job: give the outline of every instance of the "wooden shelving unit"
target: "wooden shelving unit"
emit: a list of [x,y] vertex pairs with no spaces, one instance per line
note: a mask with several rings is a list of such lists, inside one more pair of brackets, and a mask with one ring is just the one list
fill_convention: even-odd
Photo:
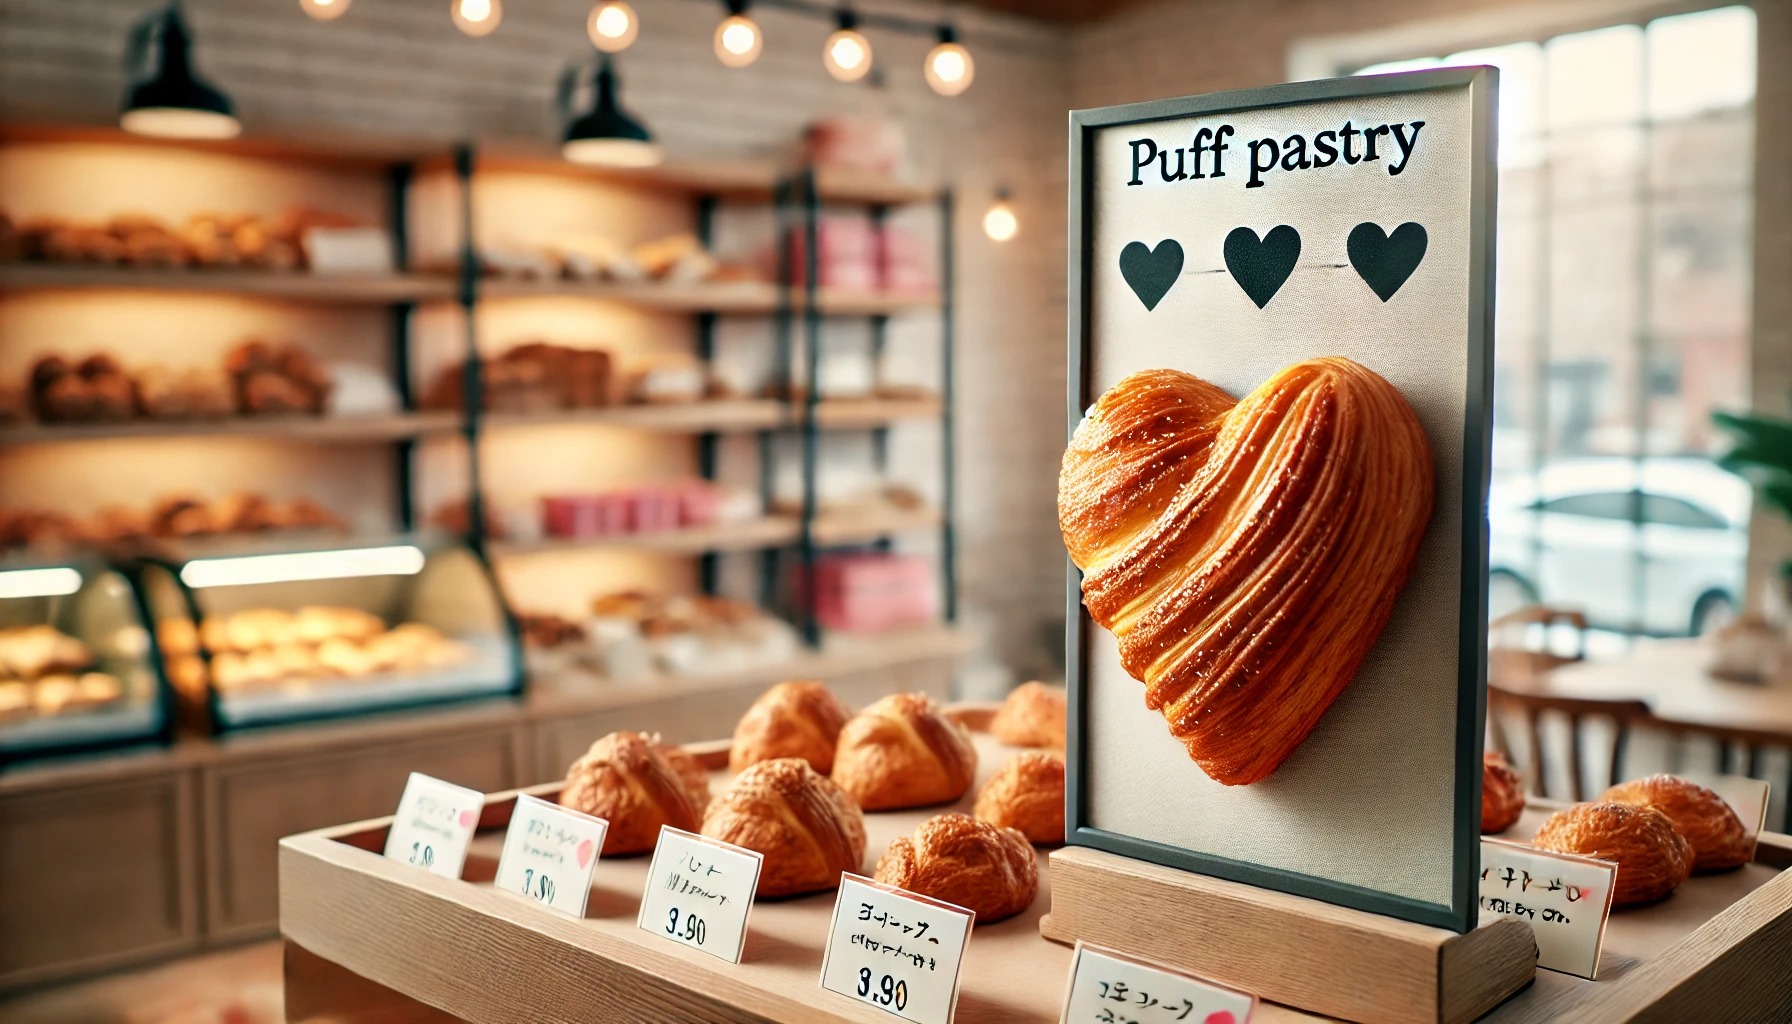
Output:
[[664,554],[693,555],[717,552],[754,550],[794,543],[800,531],[799,520],[786,516],[767,516],[756,519],[708,526],[577,539],[547,538],[530,541],[490,541],[489,551],[495,557],[548,552],[606,549],[645,551]]
[[271,416],[182,421],[139,419],[110,423],[40,424],[0,427],[0,446],[80,441],[149,438],[252,437],[317,442],[387,442],[455,431],[462,419],[454,413],[406,413],[369,416]]
[[221,269],[157,269],[66,263],[20,263],[0,264],[0,291],[43,289],[74,290],[140,290],[221,293],[284,300],[380,305],[446,300],[454,296],[455,282],[448,276],[417,274],[361,275]]

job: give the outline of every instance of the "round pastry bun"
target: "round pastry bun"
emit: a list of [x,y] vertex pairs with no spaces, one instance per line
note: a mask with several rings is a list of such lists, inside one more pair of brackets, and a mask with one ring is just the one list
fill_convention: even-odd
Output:
[[993,718],[989,731],[1001,742],[1013,746],[1063,749],[1066,742],[1067,700],[1064,690],[1032,680],[1011,691]]
[[639,733],[624,731],[610,733],[596,741],[584,755],[570,766],[559,804],[609,821],[602,854],[606,856],[637,854],[654,849],[662,825],[695,832],[700,821],[694,801],[679,773],[656,748],[655,740]]
[[977,753],[966,731],[944,715],[935,702],[921,693],[890,694],[860,712],[842,728],[836,750],[832,778],[867,811],[902,809],[952,802],[963,796],[975,778]]
[[1499,752],[1489,751],[1483,754],[1483,791],[1481,809],[1481,831],[1485,834],[1499,834],[1512,827],[1522,814],[1526,804],[1521,778],[1507,759]]
[[997,826],[1016,829],[1035,845],[1054,845],[1063,844],[1065,832],[1065,763],[1057,754],[1043,751],[1024,751],[1013,756],[985,785],[976,799],[974,817]]
[[1655,902],[1667,896],[1690,875],[1694,861],[1692,846],[1676,829],[1669,818],[1652,807],[1610,802],[1578,804],[1554,813],[1538,831],[1531,844],[1538,848],[1617,862],[1612,905],[1618,907]]
[[835,888],[843,871],[860,872],[867,843],[862,811],[840,787],[800,758],[779,758],[753,764],[735,778],[729,789],[710,806],[702,824],[703,835],[759,852],[764,856],[756,895],[764,897],[783,897]]
[[730,752],[730,769],[737,773],[758,762],[785,757],[801,757],[816,771],[826,775],[832,770],[839,733],[851,715],[845,705],[820,682],[792,681],[777,683],[760,696],[737,723]]
[[948,813],[934,816],[918,826],[913,836],[895,838],[877,864],[875,880],[973,910],[979,924],[1008,918],[1027,909],[1037,893],[1039,879],[1036,855],[1025,836],[1013,828],[1003,828],[962,814]]
[[1665,815],[1692,846],[1695,860],[1694,869],[1700,872],[1712,872],[1733,869],[1749,861],[1753,854],[1753,844],[1735,811],[1713,791],[1682,778],[1665,773],[1612,786],[1601,797],[1602,801],[1649,806]]

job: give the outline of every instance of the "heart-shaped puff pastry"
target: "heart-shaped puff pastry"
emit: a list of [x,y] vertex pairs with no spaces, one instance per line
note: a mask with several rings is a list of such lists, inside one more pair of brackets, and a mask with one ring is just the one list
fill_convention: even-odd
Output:
[[1146,706],[1160,710],[1201,770],[1223,785],[1251,784],[1269,775],[1302,743],[1353,676],[1384,627],[1410,570],[1433,507],[1433,469],[1429,443],[1410,405],[1388,381],[1353,360],[1330,356],[1286,366],[1239,402],[1211,383],[1174,369],[1135,372],[1102,396],[1076,430],[1062,463],[1059,490],[1060,527],[1073,562],[1084,571],[1083,600],[1093,619],[1116,635],[1122,666],[1146,686]]

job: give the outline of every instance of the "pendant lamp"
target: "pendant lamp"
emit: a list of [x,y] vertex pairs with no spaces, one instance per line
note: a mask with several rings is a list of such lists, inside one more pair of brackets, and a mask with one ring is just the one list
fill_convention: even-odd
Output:
[[[125,130],[144,135],[190,139],[228,139],[242,132],[228,96],[197,76],[191,64],[191,34],[177,1],[138,23],[132,31],[127,52],[127,74],[137,79],[127,94],[120,122]],[[137,77],[140,70],[148,71],[145,77]]]
[[[620,108],[617,99],[618,87],[611,56],[605,54],[599,59],[593,81],[594,103],[590,112],[569,120],[563,140],[563,157],[574,163],[618,167],[649,167],[661,162],[664,153],[644,124]],[[577,78],[577,68],[569,67],[563,75],[560,90],[562,114],[570,116],[570,104]]]

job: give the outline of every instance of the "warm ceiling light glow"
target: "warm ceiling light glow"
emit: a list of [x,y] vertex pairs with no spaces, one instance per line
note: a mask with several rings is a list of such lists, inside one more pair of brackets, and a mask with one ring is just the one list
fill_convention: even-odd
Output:
[[137,134],[167,138],[211,140],[234,138],[241,133],[241,124],[234,116],[211,111],[174,107],[159,108],[137,108],[121,114],[120,125],[124,130]]
[[[600,60],[593,78],[593,107],[588,113],[570,118],[563,136],[563,157],[574,163],[630,168],[654,166],[663,159],[663,152],[646,125],[622,109],[619,102],[619,85],[611,58],[606,54]],[[568,116],[577,73],[576,67],[569,67],[563,75],[560,88],[561,108]]]
[[307,15],[316,20],[323,21],[333,20],[345,13],[352,0],[300,0],[300,6]]
[[314,580],[417,574],[425,564],[425,554],[412,544],[384,547],[301,552],[235,557],[196,559],[183,566],[180,575],[186,585],[195,589],[215,587]]
[[54,567],[0,571],[0,599],[10,599],[69,595],[80,590],[83,580],[81,573],[75,569],[67,567]]
[[155,136],[194,139],[224,139],[236,136],[242,131],[228,96],[199,76],[192,64],[192,36],[178,4],[173,4],[138,23],[127,42],[127,71],[135,80],[126,97],[120,120],[121,127],[130,132]]
[[1005,242],[1014,237],[1018,230],[1018,221],[1005,192],[999,192],[996,201],[987,212],[984,219],[984,229],[989,238],[998,242]]
[[470,37],[482,37],[491,33],[497,28],[502,17],[502,0],[452,0],[452,18],[457,28]]
[[655,166],[663,160],[663,149],[654,143],[628,139],[572,139],[563,143],[562,154],[568,161],[585,165],[627,168],[642,168]]
[[630,5],[620,0],[607,0],[594,6],[588,20],[588,34],[595,47],[601,51],[609,53],[621,52],[634,42],[639,32],[639,23],[637,15]]
[[950,27],[943,27],[940,31],[940,42],[929,52],[924,65],[924,75],[931,88],[937,93],[944,96],[957,96],[969,88],[974,77],[974,63],[968,51],[956,41],[955,34]]
[[758,58],[763,48],[763,34],[755,22],[744,14],[736,13],[720,21],[714,35],[714,49],[717,57],[725,66],[737,68],[749,66]]
[[842,82],[854,82],[864,77],[870,70],[872,63],[872,49],[866,37],[853,28],[844,27],[831,34],[824,47],[824,63],[831,76]]

